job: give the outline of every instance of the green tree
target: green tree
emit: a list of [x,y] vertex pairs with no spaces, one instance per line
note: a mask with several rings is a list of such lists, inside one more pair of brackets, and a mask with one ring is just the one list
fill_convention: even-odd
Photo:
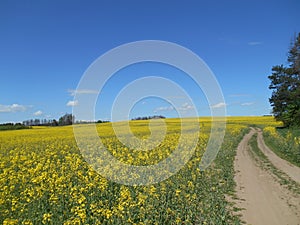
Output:
[[62,126],[66,125],[70,125],[73,124],[75,119],[73,115],[71,114],[66,113],[65,115],[59,118],[58,125]]
[[289,66],[277,65],[272,68],[272,74],[268,77],[271,81],[269,88],[273,90],[271,98],[269,100],[272,107],[274,115],[276,119],[283,122],[285,126],[300,126],[300,32],[292,43],[289,51],[287,60],[289,64]]

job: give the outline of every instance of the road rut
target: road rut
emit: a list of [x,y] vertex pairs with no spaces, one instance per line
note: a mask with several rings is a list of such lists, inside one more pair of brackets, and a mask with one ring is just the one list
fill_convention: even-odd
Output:
[[[270,224],[275,225],[286,225],[284,224],[295,225],[300,224],[300,196],[287,190],[285,186],[279,184],[278,182],[270,172],[261,168],[250,154],[250,147],[248,143],[252,136],[256,133],[258,133],[258,145],[270,160],[272,162],[271,158],[274,157],[267,151],[270,151],[265,144],[260,130],[258,130],[251,128],[250,132],[244,136],[238,147],[234,166],[236,173],[235,180],[237,185],[236,189],[238,200],[236,200],[237,207],[242,208],[241,215],[242,213],[242,218],[247,224],[258,225],[266,225]],[[292,178],[297,176],[297,174],[293,175],[293,173],[289,174],[289,170],[282,169],[287,165],[282,165],[277,167],[286,173]],[[282,164],[287,163],[288,162],[277,160]],[[273,164],[277,166],[277,162]]]

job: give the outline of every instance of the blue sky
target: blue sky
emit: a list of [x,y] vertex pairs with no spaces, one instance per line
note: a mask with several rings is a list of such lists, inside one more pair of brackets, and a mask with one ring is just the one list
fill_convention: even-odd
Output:
[[[294,33],[300,31],[300,2],[296,0],[270,1],[247,0],[231,1],[65,1],[19,1],[1,0],[0,5],[0,122],[17,122],[32,118],[58,118],[66,112],[72,112],[73,94],[82,76],[91,63],[107,51],[125,43],[143,40],[162,40],[176,43],[189,49],[202,58],[214,73],[223,91],[228,115],[261,115],[270,113],[269,97],[271,93],[268,89],[269,82],[267,78],[273,65],[286,63],[287,51]],[[144,76],[157,74],[174,80],[190,94],[200,115],[209,115],[209,108],[204,96],[187,76],[181,75],[173,68],[167,68],[161,65],[148,63],[127,68],[115,75],[106,86],[106,92],[97,103],[95,118],[100,119],[110,119],[110,107],[117,93],[129,82]],[[160,114],[170,117],[178,116],[171,105],[162,99],[148,98],[140,101],[131,111],[129,117]],[[182,106],[188,114],[189,106],[183,102]],[[126,119],[123,114],[118,119]]]

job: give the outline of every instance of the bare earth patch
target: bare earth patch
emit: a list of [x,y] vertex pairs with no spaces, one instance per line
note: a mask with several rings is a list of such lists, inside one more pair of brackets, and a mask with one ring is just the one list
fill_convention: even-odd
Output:
[[[264,143],[260,130],[251,129],[251,131],[243,138],[238,147],[234,166],[236,173],[235,180],[237,185],[236,189],[239,200],[235,201],[238,207],[243,209],[241,212],[242,218],[247,224],[258,225],[265,225],[269,224],[276,225],[283,225],[287,224],[291,225],[300,224],[300,196],[293,193],[287,189],[277,181],[271,173],[261,168],[250,155],[248,142],[255,133],[258,133],[258,145],[268,158],[270,154],[266,154],[265,151],[268,150]],[[276,161],[273,165],[284,172],[293,179],[295,177],[294,172],[283,168],[289,168],[284,164],[289,164],[289,162],[277,160],[280,165],[279,167]],[[273,159],[269,160],[273,163]]]

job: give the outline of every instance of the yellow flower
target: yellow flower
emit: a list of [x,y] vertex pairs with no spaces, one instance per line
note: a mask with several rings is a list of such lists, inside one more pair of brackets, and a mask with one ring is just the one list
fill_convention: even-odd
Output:
[[51,221],[51,216],[53,216],[49,213],[47,213],[43,215],[42,223],[45,224],[46,224],[46,223]]
[[30,220],[26,220],[22,222],[22,225],[33,225],[33,221],[32,223]]
[[178,189],[175,191],[175,195],[178,196],[179,196],[181,192],[182,191]]
[[16,219],[7,219],[9,218],[5,219],[3,222],[3,225],[13,225],[18,224],[18,220]]

